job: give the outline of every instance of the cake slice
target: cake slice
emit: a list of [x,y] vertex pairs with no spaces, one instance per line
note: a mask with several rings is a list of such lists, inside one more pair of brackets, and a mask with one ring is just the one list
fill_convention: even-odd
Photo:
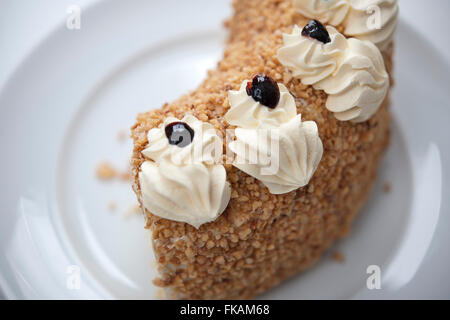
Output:
[[[396,1],[310,0],[234,0],[234,14],[227,22],[230,34],[223,58],[197,89],[162,107],[139,115],[132,129],[134,148],[132,157],[133,187],[147,220],[147,227],[151,232],[159,276],[153,283],[166,289],[168,297],[178,299],[243,299],[252,298],[316,263],[324,251],[336,240],[348,234],[354,217],[365,203],[375,179],[381,158],[389,143],[390,131],[389,94],[392,70],[392,36],[398,11]],[[272,174],[261,174],[262,163],[238,163],[236,159],[246,160],[246,155],[240,153],[237,143],[262,151],[252,141],[252,134],[258,130],[277,131],[277,138],[271,138],[270,142],[281,142],[278,155],[279,171]],[[381,27],[378,31],[356,26],[360,21],[364,3],[382,7]],[[187,156],[198,144],[207,148],[199,162],[186,162]],[[199,135],[208,130],[216,133]],[[230,152],[235,160],[229,161]]]

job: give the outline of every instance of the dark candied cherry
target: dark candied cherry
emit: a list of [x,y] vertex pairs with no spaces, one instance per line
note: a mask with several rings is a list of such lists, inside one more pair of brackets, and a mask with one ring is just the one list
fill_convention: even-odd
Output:
[[181,122],[173,122],[165,127],[165,132],[168,139],[170,145],[175,145],[181,148],[189,145],[193,141],[194,135],[194,131],[187,123]]
[[246,88],[247,94],[253,98],[256,101],[267,107],[274,109],[278,105],[280,98],[280,91],[277,83],[273,79],[268,76],[264,75],[256,75],[252,80],[252,82],[248,82]]
[[331,42],[331,40],[328,32],[326,28],[319,21],[315,20],[312,20],[303,28],[302,33],[303,36],[312,38],[322,42],[325,44]]

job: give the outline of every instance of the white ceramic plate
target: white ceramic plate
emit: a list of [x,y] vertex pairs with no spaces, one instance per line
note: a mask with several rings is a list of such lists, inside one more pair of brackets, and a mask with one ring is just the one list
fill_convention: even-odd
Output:
[[[151,283],[154,273],[151,250],[142,216],[125,219],[123,212],[136,202],[128,183],[101,183],[95,177],[95,168],[100,161],[107,160],[124,170],[132,149],[131,140],[120,144],[116,138],[119,131],[126,130],[133,124],[136,114],[159,106],[196,86],[221,56],[225,34],[221,23],[231,12],[228,1],[176,1],[112,0],[100,2],[82,11],[82,29],[70,31],[62,24],[39,45],[22,63],[0,92],[1,199],[0,234],[0,286],[6,298],[155,298],[157,290]],[[346,256],[346,264],[338,264],[326,255],[316,267],[288,281],[260,297],[278,299],[323,298],[450,298],[450,254],[448,249],[450,220],[449,181],[450,146],[448,142],[450,111],[447,107],[450,96],[448,89],[450,69],[446,61],[402,20],[398,30],[396,60],[396,85],[393,95],[394,124],[392,145],[384,161],[371,199],[357,219],[350,236],[334,246]],[[366,285],[368,265],[381,267],[382,290],[368,290]],[[79,289],[73,288],[74,270],[73,265],[79,268],[81,280]],[[106,207],[113,199],[119,205],[114,214]],[[382,191],[385,182],[392,182],[392,191],[388,194]]]

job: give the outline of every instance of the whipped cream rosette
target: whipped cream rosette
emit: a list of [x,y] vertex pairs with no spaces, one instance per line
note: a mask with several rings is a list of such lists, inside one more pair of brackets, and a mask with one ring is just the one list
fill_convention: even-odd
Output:
[[293,7],[300,13],[306,17],[319,20],[321,23],[328,24],[335,26],[342,25],[344,34],[349,37],[354,37],[363,40],[368,40],[374,43],[381,50],[385,50],[392,40],[397,25],[399,8],[398,10],[398,0],[293,0]]
[[334,113],[337,119],[343,121],[363,122],[369,119],[379,108],[387,95],[389,84],[389,77],[386,71],[382,55],[379,50],[373,43],[352,38],[347,39],[332,26],[325,27],[331,40],[327,44],[307,36],[302,35],[302,30],[296,25],[292,34],[284,34],[284,45],[278,51],[277,57],[282,64],[289,69],[294,77],[301,79],[303,84],[310,85],[319,90],[323,90],[329,95],[326,104],[327,109]]
[[226,179],[225,167],[221,164],[223,149],[222,139],[211,124],[203,122],[188,114],[181,120],[170,117],[166,119],[161,127],[150,130],[148,134],[148,147],[141,152],[148,160],[142,164],[139,179],[143,205],[149,212],[160,217],[176,221],[185,222],[197,228],[205,223],[213,221],[226,209],[230,198],[230,186]]
[[225,116],[227,122],[238,127],[235,131],[235,140],[229,144],[229,148],[235,155],[233,165],[251,176],[261,181],[269,190],[273,194],[283,194],[295,190],[308,184],[322,158],[323,148],[316,123],[312,121],[302,122],[301,115],[297,115],[295,100],[283,84],[277,84],[280,92],[280,98],[276,108],[269,108],[257,101],[248,94],[248,82],[244,80],[239,91],[229,91],[229,98],[231,108]]

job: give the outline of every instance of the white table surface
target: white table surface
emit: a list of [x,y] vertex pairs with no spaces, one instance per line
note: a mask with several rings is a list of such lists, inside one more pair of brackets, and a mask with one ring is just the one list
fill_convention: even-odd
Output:
[[[11,75],[25,57],[55,28],[65,27],[65,22],[67,15],[67,8],[72,5],[79,5],[82,10],[95,2],[108,0],[0,0],[0,90]],[[427,38],[430,42],[450,64],[450,38],[448,34],[447,18],[450,11],[450,0],[400,0],[401,12],[401,17],[415,27],[417,31]],[[0,291],[0,300],[2,296]]]

